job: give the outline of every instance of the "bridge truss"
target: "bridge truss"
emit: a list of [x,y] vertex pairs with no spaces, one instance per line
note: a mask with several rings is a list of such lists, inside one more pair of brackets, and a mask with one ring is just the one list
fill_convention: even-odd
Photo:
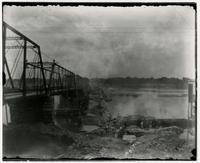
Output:
[[40,46],[29,38],[9,25],[3,21],[3,71],[6,77],[6,83],[4,87],[4,94],[15,93],[20,93],[24,96],[31,94],[41,95],[54,94],[65,92],[70,89],[76,89],[76,75],[72,72],[61,66],[54,61],[50,62],[43,62],[42,57]]

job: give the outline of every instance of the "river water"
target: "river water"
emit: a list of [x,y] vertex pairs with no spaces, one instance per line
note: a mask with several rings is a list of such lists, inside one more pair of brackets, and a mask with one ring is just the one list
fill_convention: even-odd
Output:
[[107,106],[113,117],[115,117],[119,115],[122,116],[128,116],[132,115],[135,116],[137,115],[153,117],[159,119],[169,119],[167,118],[178,119],[187,118],[188,110],[188,99],[187,90],[171,90],[167,89],[163,90],[159,89],[160,90],[152,89],[142,89],[136,90],[126,89],[110,89],[111,93],[112,101],[108,102]]

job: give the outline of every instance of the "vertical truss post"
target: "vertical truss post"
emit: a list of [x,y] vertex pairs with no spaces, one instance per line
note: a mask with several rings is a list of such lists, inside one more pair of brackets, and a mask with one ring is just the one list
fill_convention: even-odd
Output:
[[62,74],[62,70],[59,66],[59,73],[58,77],[59,85],[59,89],[62,89],[62,79],[61,78]]
[[63,81],[64,77],[63,70],[62,68],[61,73],[62,79],[61,80],[62,90],[64,87],[64,79]]
[[36,87],[35,84],[36,86],[35,81],[35,66],[33,66],[33,89],[36,89]]
[[2,39],[3,45],[2,44],[3,52],[3,59],[2,57],[3,61],[3,65],[2,63],[3,67],[3,71],[5,74],[5,65],[7,70],[7,71],[11,85],[14,90],[14,86],[10,71],[8,65],[6,58],[6,35],[7,29],[6,24],[3,23],[3,30],[2,28],[3,36],[3,41]]
[[13,82],[10,71],[8,65],[7,61],[4,55],[4,63],[6,66],[6,67],[9,77],[10,82],[13,89],[14,89],[14,85]]
[[27,49],[26,45],[27,47],[27,42],[25,38],[24,41],[24,48],[23,46],[24,50],[24,54],[23,65],[23,90],[22,88],[23,92],[23,96],[26,96],[26,54],[27,50],[26,47]]
[[41,54],[40,47],[38,47],[38,52],[40,60],[41,70],[43,78],[44,90],[45,88],[45,94],[47,94],[47,91],[46,80],[44,72],[43,64]]
[[41,95],[42,91],[42,86],[41,79],[42,81],[41,74],[41,69],[39,69],[39,91]]
[[[58,85],[58,77],[56,76],[58,76],[56,72],[55,74],[55,91],[57,91]],[[56,71],[57,73],[57,69],[56,67]]]
[[66,76],[65,71],[63,76],[64,78],[63,84],[64,82],[64,88],[66,91]]
[[64,71],[65,76],[64,81],[64,85],[65,91],[67,88],[67,82],[66,77],[67,79],[66,73]]
[[74,83],[74,87],[76,90],[76,75],[74,73],[73,77]]
[[38,69],[36,69],[36,91],[38,96],[38,93],[39,91],[38,92],[39,88],[38,83],[39,85],[38,78]]
[[6,47],[6,33],[7,29],[5,24],[3,22],[2,34],[3,32],[3,41],[2,39],[3,46],[2,44],[3,52],[3,73],[4,71],[4,67],[5,61],[4,61],[6,53],[6,49],[5,51]]
[[73,78],[74,80],[74,85],[76,96],[77,98],[78,94],[78,91],[76,87],[76,76],[75,73]]
[[49,93],[51,90],[51,85],[54,71],[55,61],[56,60],[53,60],[52,69],[51,70],[49,82],[48,87]]

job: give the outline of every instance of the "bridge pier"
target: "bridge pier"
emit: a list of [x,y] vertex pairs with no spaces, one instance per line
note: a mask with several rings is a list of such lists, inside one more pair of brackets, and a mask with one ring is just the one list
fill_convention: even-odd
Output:
[[4,102],[4,105],[8,105],[9,106],[11,123],[31,123],[42,122],[49,123],[53,122],[52,119],[52,113],[54,108],[54,104],[53,97],[43,96],[35,96],[31,97],[19,97],[21,98],[14,99],[7,101]]
[[[3,110],[6,114],[3,115],[10,118],[11,123],[36,123],[40,122],[47,123],[56,123],[56,118],[60,118],[71,119],[75,120],[78,119],[78,116],[83,115],[88,105],[88,97],[83,94],[79,93],[79,97],[73,96],[74,92],[70,94],[65,94],[48,96],[44,95],[36,96],[22,96],[18,98],[8,99],[10,100],[4,100],[4,106],[7,106],[7,109]],[[7,120],[9,118],[3,118]],[[7,110],[6,112],[4,111]]]

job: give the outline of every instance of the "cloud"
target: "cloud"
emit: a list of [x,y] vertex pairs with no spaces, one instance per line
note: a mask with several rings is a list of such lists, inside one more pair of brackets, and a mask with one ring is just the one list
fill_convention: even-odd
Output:
[[65,67],[83,76],[92,77],[130,76],[145,77],[159,77],[163,76],[174,77],[181,77],[185,76],[194,78],[194,11],[191,7],[181,6],[149,7],[129,7],[125,8],[121,7],[58,7],[53,6],[43,7],[22,7],[6,6],[4,9],[4,20],[20,31],[25,34],[39,44],[44,52],[52,58],[54,58]]

